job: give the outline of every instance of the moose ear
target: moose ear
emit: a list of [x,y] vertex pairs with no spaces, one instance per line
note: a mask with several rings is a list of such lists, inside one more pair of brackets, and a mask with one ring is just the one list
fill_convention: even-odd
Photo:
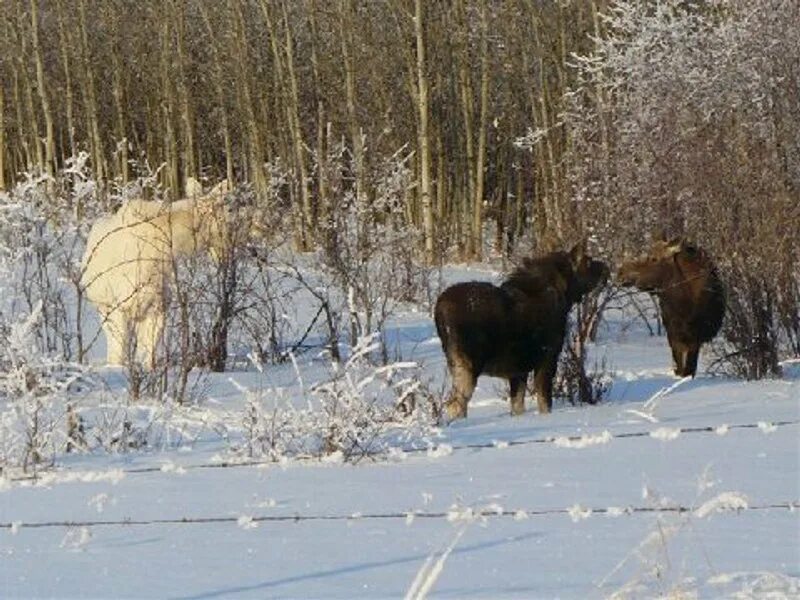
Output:
[[217,184],[210,190],[208,195],[213,196],[223,196],[228,194],[231,190],[231,185],[228,179],[224,179]]
[[668,241],[666,245],[666,255],[672,255],[676,254],[682,250],[684,244],[684,240],[680,237],[676,237]]
[[573,246],[569,253],[571,259],[576,265],[580,259],[585,256],[587,251],[587,247],[586,240],[584,239]]
[[187,177],[185,185],[186,197],[191,198],[200,196],[202,193],[202,184],[193,177]]

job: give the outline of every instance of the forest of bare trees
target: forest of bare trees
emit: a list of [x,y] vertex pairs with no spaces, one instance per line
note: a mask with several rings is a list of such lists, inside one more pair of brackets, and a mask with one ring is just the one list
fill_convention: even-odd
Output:
[[[728,352],[741,375],[759,377],[777,371],[778,354],[763,351],[779,343],[800,354],[800,6],[793,0],[223,0],[46,0],[1,0],[0,20],[0,191],[36,173],[60,182],[80,155],[96,185],[68,210],[77,220],[115,208],[114,201],[131,181],[149,181],[140,191],[181,199],[187,178],[246,183],[276,211],[288,216],[295,251],[327,250],[342,240],[340,214],[351,208],[358,217],[355,236],[376,223],[415,232],[397,239],[414,246],[414,261],[429,264],[560,247],[583,236],[612,263],[639,250],[655,230],[693,238],[714,255],[729,286]],[[403,184],[387,200],[386,181]]]
[[[483,221],[490,219],[514,236],[534,221],[539,234],[560,227],[559,208],[570,195],[565,158],[570,143],[560,122],[566,92],[576,81],[569,57],[592,51],[591,37],[600,34],[606,1],[542,2],[537,0],[428,2],[409,0],[321,2],[317,1],[240,0],[225,2],[170,0],[136,3],[111,0],[51,1],[3,0],[1,82],[2,86],[2,186],[8,186],[18,173],[35,169],[55,174],[68,157],[87,151],[96,181],[124,184],[147,168],[162,166],[160,182],[177,198],[187,177],[250,181],[261,192],[270,184],[263,164],[284,164],[293,177],[284,194],[295,215],[296,244],[305,249],[317,243],[331,205],[324,161],[330,147],[344,139],[358,196],[368,203],[376,192],[370,182],[380,159],[403,149],[413,156],[416,184],[407,198],[407,219],[425,229],[427,253],[453,242],[464,257],[480,257]],[[542,143],[531,153],[520,151],[513,142],[529,128],[544,133]]]

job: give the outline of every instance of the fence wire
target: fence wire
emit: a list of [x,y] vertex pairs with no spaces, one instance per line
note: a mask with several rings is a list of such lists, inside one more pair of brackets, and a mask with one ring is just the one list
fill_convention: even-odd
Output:
[[[507,519],[522,520],[534,517],[553,515],[573,515],[576,507],[565,508],[500,510],[496,508],[476,509],[459,509],[444,511],[405,511],[345,514],[318,514],[268,515],[246,516],[247,523],[282,523],[356,521],[379,520],[403,520],[410,524],[416,519],[446,519],[450,521],[458,521],[484,519]],[[27,522],[0,522],[0,529],[27,529],[133,526],[179,525],[241,523],[242,516],[212,516],[147,519],[89,520],[74,520]],[[606,515],[617,517],[628,515],[659,514],[682,514],[694,512],[697,508],[683,505],[671,505],[658,507],[640,506],[616,507],[580,507],[581,512],[587,515]],[[738,513],[758,511],[785,510],[792,512],[800,509],[800,499],[790,501],[738,507],[719,507],[716,512]]]

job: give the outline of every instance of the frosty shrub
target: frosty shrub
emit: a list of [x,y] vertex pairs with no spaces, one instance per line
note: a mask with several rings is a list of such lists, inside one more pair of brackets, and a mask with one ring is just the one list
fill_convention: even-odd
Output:
[[305,456],[312,453],[308,445],[309,429],[308,424],[312,422],[309,409],[297,408],[286,397],[282,389],[256,390],[241,388],[246,402],[240,421],[242,436],[240,441],[232,443],[231,448],[236,454],[250,458],[267,458],[274,461],[279,461],[291,457]]
[[340,341],[343,335],[341,328],[345,303],[342,293],[330,284],[330,275],[324,270],[317,270],[304,265],[299,265],[297,259],[283,262],[277,272],[282,273],[297,284],[294,293],[295,301],[301,291],[308,294],[318,306],[317,312],[303,334],[293,343],[291,348],[281,352],[279,356],[281,360],[287,360],[292,353],[302,349],[313,329],[316,329],[324,340],[323,345],[332,360],[337,362],[341,360]]
[[244,390],[247,401],[242,416],[243,439],[232,447],[236,453],[250,457],[267,457],[273,460],[306,456],[332,456],[347,462],[355,462],[410,445],[425,447],[438,432],[432,398],[421,379],[419,366],[415,363],[393,363],[377,367],[368,359],[380,346],[378,333],[361,339],[345,362],[331,361],[329,377],[306,392],[301,388],[298,392],[305,393],[306,405],[298,408],[283,390]]
[[52,358],[41,352],[36,339],[43,313],[39,304],[30,315],[23,319],[9,324],[0,337],[2,352],[0,356],[0,472],[20,467],[24,472],[33,472],[53,464],[57,453],[84,447],[81,419],[74,410],[70,392],[72,386],[81,379],[84,369],[78,365],[67,363],[58,358]]
[[[179,352],[187,355],[185,361],[218,372],[226,370],[231,342],[238,348],[255,348],[264,359],[275,355],[283,344],[282,304],[284,299],[280,291],[280,278],[271,268],[271,249],[286,244],[285,224],[279,198],[280,177],[271,177],[272,185],[266,194],[257,195],[251,185],[242,184],[226,195],[224,205],[226,226],[224,246],[210,256],[204,253],[184,258],[177,267],[177,290],[173,297],[175,315],[185,315],[187,332],[183,334],[187,347]],[[276,168],[271,168],[270,175],[276,175]]]
[[723,374],[731,375],[747,379],[759,379],[770,376],[779,376],[781,372],[779,364],[779,350],[781,346],[778,299],[772,286],[761,278],[737,269],[740,279],[728,294],[727,305],[728,311],[723,330],[724,336],[712,344],[712,350],[716,357],[712,367]]
[[[414,174],[410,165],[411,154],[404,146],[390,157],[376,160],[362,184],[371,192],[349,185],[348,178],[356,178],[358,168],[342,145],[333,148],[324,162],[329,202],[326,218],[320,225],[324,237],[321,258],[322,266],[332,285],[340,291],[345,302],[351,344],[373,331],[382,331],[387,319],[404,303],[431,303],[436,296],[435,268],[426,264],[417,253],[421,231],[409,222],[407,212]],[[387,348],[381,344],[380,349],[384,362],[388,361]]]
[[203,437],[209,436],[215,439],[225,439],[228,434],[228,426],[223,417],[198,405],[183,405],[168,397],[155,400],[144,399],[137,402],[121,402],[118,397],[107,394],[101,394],[91,408],[83,408],[82,419],[86,443],[90,450],[119,454],[131,452],[158,451],[190,446]]
[[[574,405],[583,404],[596,404],[604,400],[608,395],[611,389],[612,379],[609,373],[605,359],[595,362],[587,369],[587,357],[573,332],[567,341],[560,357],[554,385],[553,396]],[[529,391],[532,397],[536,392],[530,387]]]
[[84,351],[84,343],[80,330],[80,259],[87,229],[87,205],[93,205],[95,188],[92,182],[85,180],[85,155],[68,160],[68,165],[56,180],[46,176],[27,173],[7,194],[0,192],[0,245],[8,261],[8,293],[4,300],[6,315],[30,314],[36,306],[41,306],[35,333],[39,346],[49,354],[58,353],[67,360],[80,360]]
[[215,210],[224,211],[224,215],[214,215],[223,226],[220,246],[211,252],[198,252],[172,257],[170,287],[164,308],[167,318],[163,340],[163,367],[169,371],[173,381],[162,391],[182,404],[189,401],[189,376],[194,368],[222,372],[227,368],[229,340],[236,317],[248,310],[258,309],[255,296],[249,297],[256,275],[248,261],[255,198],[251,188],[242,185],[242,188],[229,193]]
[[427,439],[433,432],[432,411],[422,403],[412,402],[412,397],[424,394],[418,365],[412,362],[392,363],[379,367],[373,365],[368,358],[380,347],[378,333],[362,338],[354,348],[352,354],[343,365],[332,363],[332,372],[329,380],[314,386],[310,392],[318,405],[319,431],[322,444],[321,450],[326,453],[340,453],[346,461],[357,461],[379,452],[384,452],[393,446]]
[[595,361],[591,368],[587,370],[588,352],[587,345],[595,340],[603,312],[614,296],[607,286],[603,286],[585,295],[568,321],[568,328],[563,350],[559,358],[558,368],[554,382],[554,396],[562,398],[572,404],[598,404],[608,395],[611,385],[611,378],[607,370],[605,360]]
[[778,373],[781,354],[797,351],[800,247],[797,226],[800,219],[800,106],[796,101],[800,75],[800,4],[787,0],[730,0],[710,3],[617,1],[609,6],[592,54],[572,58],[577,83],[566,99],[564,122],[572,143],[569,159],[569,182],[583,222],[589,223],[617,262],[626,255],[639,254],[655,230],[692,239],[713,256],[726,287],[728,316],[721,332],[720,356],[728,371],[753,379]]
[[[116,453],[171,448],[189,444],[210,432],[215,437],[225,437],[228,429],[221,418],[199,406],[184,406],[166,395],[155,400],[145,397],[136,400],[130,392],[125,394],[103,392],[87,366],[65,361],[57,355],[53,356],[42,352],[38,343],[37,332],[41,326],[41,309],[37,306],[31,315],[9,324],[0,333],[0,473],[19,469],[29,474],[54,465],[63,453],[100,451]],[[198,376],[192,386],[199,389],[202,379]]]

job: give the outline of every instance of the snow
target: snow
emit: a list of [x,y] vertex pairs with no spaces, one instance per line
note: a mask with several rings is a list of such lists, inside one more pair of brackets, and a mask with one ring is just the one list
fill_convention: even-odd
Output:
[[577,439],[573,439],[562,436],[555,439],[554,443],[557,447],[566,448],[585,448],[593,445],[609,443],[613,438],[612,434],[607,429],[601,433],[596,435],[584,435]]
[[582,520],[587,519],[592,515],[592,509],[588,508],[583,508],[580,504],[576,504],[569,508],[568,513],[572,521],[576,523]]
[[448,444],[441,444],[436,447],[429,449],[427,452],[427,456],[431,458],[439,458],[447,456],[452,454],[453,448]]
[[664,441],[669,441],[677,439],[681,432],[682,431],[678,428],[661,427],[650,432],[650,435],[652,438]]
[[[528,413],[511,418],[502,381],[481,377],[467,419],[443,428],[435,439],[418,445],[400,440],[390,451],[353,463],[337,452],[321,459],[282,457],[279,461],[235,455],[213,424],[225,423],[227,435],[235,436],[251,390],[283,389],[285,401],[305,408],[297,388],[310,389],[328,373],[317,357],[297,356],[297,364],[208,376],[208,399],[194,411],[169,410],[184,434],[159,450],[62,456],[56,469],[33,479],[0,478],[0,597],[270,598],[275,597],[356,598],[575,598],[680,596],[707,598],[798,597],[800,588],[800,466],[800,365],[787,363],[784,379],[746,382],[700,374],[691,381],[672,377],[666,340],[627,326],[623,335],[613,313],[592,350],[614,367],[610,398],[598,406],[557,406],[549,416],[538,415],[528,397]],[[428,316],[410,312],[395,319],[388,339],[399,340],[402,372],[418,361],[433,390],[446,390],[444,360]],[[111,391],[121,393],[119,370],[102,371]]]
[[746,497],[741,494],[733,492],[725,492],[705,502],[698,508],[694,512],[695,516],[702,519],[715,512],[726,510],[743,510],[748,508],[748,501]]

